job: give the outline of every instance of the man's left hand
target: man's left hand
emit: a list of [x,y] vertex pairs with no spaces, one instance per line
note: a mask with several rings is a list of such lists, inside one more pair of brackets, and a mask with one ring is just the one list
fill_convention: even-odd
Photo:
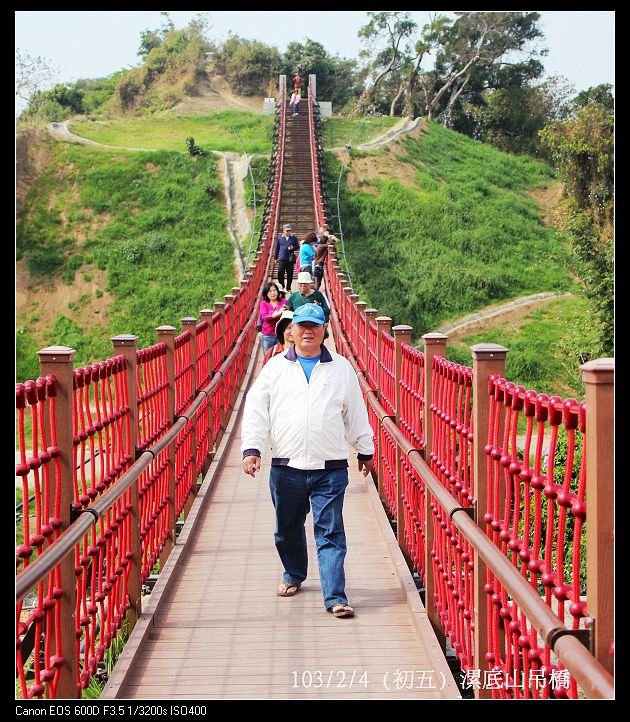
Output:
[[373,469],[373,460],[358,460],[358,470],[363,473],[364,476],[367,476]]

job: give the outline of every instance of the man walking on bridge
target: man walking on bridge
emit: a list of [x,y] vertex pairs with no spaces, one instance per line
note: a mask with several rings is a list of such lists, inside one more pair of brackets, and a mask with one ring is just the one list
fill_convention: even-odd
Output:
[[327,349],[323,344],[326,327],[324,312],[320,305],[307,303],[296,309],[293,318],[294,346],[271,359],[263,368],[247,394],[242,429],[243,471],[253,477],[260,468],[261,452],[270,433],[273,453],[269,485],[276,513],[275,543],[284,568],[283,580],[277,591],[278,596],[294,596],[307,576],[308,565],[305,522],[309,509],[313,509],[313,522],[324,605],[335,617],[349,617],[355,614],[345,594],[345,571],[346,540],[342,515],[344,494],[348,483],[348,442],[358,453],[358,469],[366,476],[371,470],[374,451],[373,434],[358,381],[351,365],[345,358]]

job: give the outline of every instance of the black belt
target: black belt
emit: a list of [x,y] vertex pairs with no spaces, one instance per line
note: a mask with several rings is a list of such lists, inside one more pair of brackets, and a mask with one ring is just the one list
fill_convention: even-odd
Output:
[[[348,463],[347,459],[342,459],[340,460],[329,460],[325,461],[324,469],[328,470],[329,469],[348,468]],[[271,462],[271,466],[288,466],[290,458],[280,457],[272,457]],[[310,469],[307,471],[316,471],[316,469]]]

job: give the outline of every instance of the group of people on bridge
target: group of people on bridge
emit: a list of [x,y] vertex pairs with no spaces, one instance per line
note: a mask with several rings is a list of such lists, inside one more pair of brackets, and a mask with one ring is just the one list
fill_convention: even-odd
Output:
[[[259,319],[266,362],[246,395],[241,441],[243,471],[254,477],[261,467],[261,458],[269,436],[271,440],[270,492],[276,513],[275,545],[283,567],[282,580],[275,593],[281,597],[291,597],[298,593],[307,576],[308,560],[305,526],[306,517],[311,509],[324,608],[336,617],[353,617],[355,612],[345,593],[345,572],[346,540],[342,513],[345,490],[348,485],[348,443],[357,451],[358,470],[365,476],[371,472],[375,447],[366,407],[356,375],[350,362],[324,345],[331,305],[319,289],[329,243],[338,240],[322,228],[306,235],[301,244],[286,223],[276,243],[275,258],[279,260],[278,285],[272,279],[264,286]],[[295,260],[298,250],[301,267],[297,277],[299,290],[290,294]]]

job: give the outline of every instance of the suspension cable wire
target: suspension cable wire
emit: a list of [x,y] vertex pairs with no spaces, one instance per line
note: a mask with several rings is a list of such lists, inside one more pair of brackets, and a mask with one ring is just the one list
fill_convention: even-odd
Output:
[[[338,220],[342,254],[345,267],[345,271],[348,277],[349,286],[352,288],[352,284],[348,262],[346,257],[344,240],[341,217],[340,204],[340,184],[342,175],[345,168],[342,161],[340,163],[340,171],[337,182],[337,191],[336,195],[337,207],[337,220]],[[352,142],[357,134],[355,133],[346,144],[345,146],[349,154],[352,147]]]
[[337,207],[337,219],[339,227],[339,232],[341,243],[341,249],[345,267],[345,269],[350,287],[352,288],[352,283],[345,251],[344,236],[342,226],[340,207],[340,184],[342,175],[345,168],[344,167],[343,162],[340,162],[340,170],[337,182],[337,191],[336,195]]
[[251,161],[253,155],[249,157],[237,132],[233,126],[232,129],[240,145],[247,160],[247,165],[252,185],[254,216],[251,226],[251,233],[245,266],[242,270],[242,276],[244,279],[250,262],[250,258],[252,251],[252,245],[256,229],[257,215],[257,208],[256,189],[255,182],[251,165]]

